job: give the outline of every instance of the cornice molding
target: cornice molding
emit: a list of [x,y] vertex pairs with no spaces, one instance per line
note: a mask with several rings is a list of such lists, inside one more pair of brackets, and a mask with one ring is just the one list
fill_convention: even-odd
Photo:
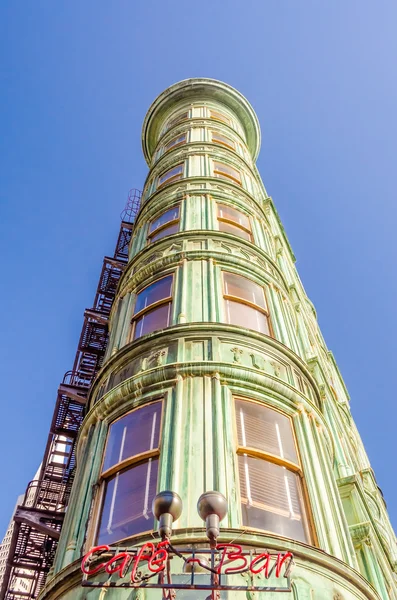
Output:
[[243,188],[225,180],[217,178],[200,176],[201,177],[192,177],[183,179],[158,189],[142,203],[134,224],[134,225],[139,228],[141,219],[152,206],[159,203],[164,198],[168,198],[175,202],[182,199],[186,196],[199,196],[208,195],[215,198],[220,197],[226,200],[239,199],[243,204],[247,202],[251,205],[255,206],[258,212],[258,218],[264,219],[267,227],[272,236],[274,235],[270,230],[270,225],[264,209],[264,200],[261,198],[258,199]]
[[[227,125],[207,118],[191,118],[182,122],[165,133],[160,139],[153,153],[154,157],[158,151],[170,141],[185,132],[187,132],[194,128],[206,128],[212,131],[215,130],[225,133],[235,142],[242,143],[249,154],[246,146],[246,142],[242,137],[239,132]],[[193,140],[171,149],[164,153],[154,160],[153,158],[150,167],[150,172],[161,160],[164,156],[172,153],[182,147],[197,144],[204,144],[220,148],[224,147],[209,140]],[[233,149],[229,149],[225,146],[224,148],[236,154],[246,162],[250,169],[253,169],[252,156],[250,163]],[[254,176],[259,177],[258,172]]]
[[259,153],[261,137],[259,121],[252,107],[243,95],[231,86],[218,80],[206,78],[193,78],[181,81],[173,85],[160,94],[151,105],[145,117],[142,130],[142,143],[143,151],[146,161],[150,165],[152,154],[157,144],[160,131],[171,108],[175,108],[178,102],[189,100],[199,102],[200,100],[207,101],[213,100],[224,105],[235,114],[245,131],[248,147],[255,162]]
[[114,401],[129,402],[132,397],[140,397],[144,387],[152,390],[166,382],[172,382],[178,375],[184,377],[209,375],[218,377],[228,383],[244,384],[246,388],[256,391],[263,389],[271,390],[285,400],[289,399],[295,409],[302,404],[308,413],[313,412],[319,422],[328,430],[320,410],[304,394],[276,374],[269,373],[255,363],[255,356],[266,351],[276,351],[275,359],[279,356],[304,375],[311,387],[319,407],[319,392],[312,376],[303,361],[288,348],[273,338],[262,336],[252,331],[243,332],[235,326],[213,323],[189,323],[191,324],[176,325],[141,338],[124,347],[108,360],[93,384],[90,395],[89,405],[96,396],[100,387],[112,373],[119,372],[128,364],[149,352],[158,352],[182,339],[186,341],[200,337],[216,338],[246,352],[251,358],[251,366],[233,361],[232,355],[229,362],[217,360],[196,361],[184,360],[158,365],[147,370],[138,368],[134,374],[106,392],[88,412],[80,434],[83,438],[89,424],[104,418],[108,412],[113,410]]
[[[140,211],[157,195],[161,194],[166,191],[181,191],[185,192],[195,189],[199,191],[200,189],[202,194],[204,189],[208,193],[219,186],[225,187],[230,190],[230,194],[238,194],[242,193],[247,196],[264,210],[268,198],[266,197],[261,198],[259,202],[248,190],[238,184],[228,180],[208,175],[196,175],[185,177],[174,182],[168,183],[158,188],[149,196],[145,197],[143,194]],[[193,187],[197,184],[197,188]],[[265,211],[263,216],[266,216]],[[260,195],[258,191],[258,196]]]
[[[210,156],[218,156],[225,157],[229,162],[232,157],[235,161],[237,168],[244,168],[249,171],[253,179],[257,182],[258,176],[253,167],[253,164],[248,162],[243,156],[234,150],[225,146],[206,140],[201,141],[198,140],[185,143],[172,149],[161,155],[155,163],[151,167],[150,176],[156,177],[156,173],[162,172],[175,164],[175,158],[183,155],[187,157],[192,154],[195,155],[205,153]],[[243,167],[239,166],[241,161]]]
[[[150,277],[159,270],[178,263],[183,259],[192,260],[203,260],[214,259],[247,269],[247,253],[255,258],[257,265],[249,261],[249,268],[253,270],[259,278],[265,282],[269,279],[279,287],[283,289],[284,293],[289,297],[289,289],[288,284],[282,272],[276,262],[266,253],[256,245],[243,239],[228,233],[214,230],[199,230],[183,231],[166,237],[143,248],[128,264],[120,280],[117,294],[122,296],[131,291],[138,283]],[[205,248],[198,250],[189,250],[184,242],[201,240],[205,241],[214,240],[220,248],[224,243],[224,251],[214,248]],[[229,251],[227,247],[240,249],[246,253],[239,257]],[[148,260],[152,254],[157,257],[153,262]],[[261,262],[268,263],[270,270],[265,267]]]

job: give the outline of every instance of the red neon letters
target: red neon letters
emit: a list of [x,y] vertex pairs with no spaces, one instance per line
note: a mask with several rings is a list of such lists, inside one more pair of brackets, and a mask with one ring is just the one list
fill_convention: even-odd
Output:
[[[137,583],[141,580],[137,576],[138,567],[142,561],[147,562],[147,567],[151,573],[159,573],[164,570],[170,551],[168,547],[169,541],[161,541],[156,546],[151,542],[147,542],[134,553],[124,552],[115,555],[105,562],[101,562],[93,568],[89,569],[89,560],[111,550],[107,545],[93,547],[83,558],[81,566],[82,572],[86,575],[93,575],[102,570],[110,575],[116,573],[120,578],[124,578],[131,565],[131,574],[130,578],[132,583]],[[289,565],[293,558],[292,552],[279,553],[273,556],[267,552],[252,556],[248,553],[243,551],[240,545],[224,543],[216,545],[216,550],[220,551],[220,559],[216,569],[216,575],[224,575],[241,573],[249,570],[254,575],[262,573],[267,579],[274,570],[275,578],[280,577],[282,568],[289,559]],[[186,562],[195,562],[202,564],[198,558],[185,558]]]
[[[223,549],[219,565],[216,572],[221,575],[223,566],[227,564],[229,565],[222,573],[226,574],[240,573],[247,570],[248,556],[243,554],[241,546],[233,544],[218,544],[216,548],[219,550]],[[264,571],[265,578],[268,578],[270,574],[271,561],[272,555],[266,552],[254,556],[249,566],[249,571],[254,574],[258,574]],[[287,552],[284,554],[278,553],[274,564],[276,577],[280,576],[282,566],[288,559],[292,560],[293,556],[291,552]],[[240,560],[240,563],[233,567],[230,567],[230,564]]]
[[118,553],[105,563],[101,563],[90,571],[87,567],[88,560],[96,554],[110,551],[109,546],[98,546],[91,549],[84,557],[82,561],[81,569],[85,575],[92,575],[103,569],[109,574],[119,572],[119,577],[123,578],[132,562],[131,581],[137,582],[136,574],[140,561],[147,561],[149,570],[154,573],[164,570],[168,554],[166,547],[168,544],[167,540],[158,543],[156,548],[152,542],[145,543],[136,554],[125,552]]

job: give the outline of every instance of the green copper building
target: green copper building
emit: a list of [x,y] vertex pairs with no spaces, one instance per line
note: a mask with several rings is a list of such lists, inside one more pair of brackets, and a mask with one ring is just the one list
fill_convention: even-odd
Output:
[[[260,129],[256,115],[247,100],[233,88],[215,80],[198,78],[178,82],[160,95],[151,106],[143,123],[142,144],[149,170],[133,232],[128,263],[119,284],[110,319],[110,340],[104,364],[91,390],[87,412],[79,434],[76,477],[53,568],[40,599],[148,600],[164,598],[276,600],[280,593],[292,600],[397,600],[397,545],[385,505],[349,409],[349,398],[337,366],[321,335],[314,308],[301,285],[292,251],[272,200],[267,194],[255,164],[260,148]],[[160,542],[152,506],[154,495],[167,489],[179,495],[184,508],[174,521],[171,542],[178,551],[170,561],[174,587],[152,588],[143,576],[142,585],[131,585],[131,571],[106,575],[104,565],[113,553]],[[245,560],[229,557],[229,573],[215,590],[206,590],[210,571],[202,567],[209,546],[205,525],[195,506],[201,494],[213,490],[223,493],[229,510],[221,523],[218,544],[230,543],[253,564],[258,554],[293,556],[285,578],[263,569],[242,569]],[[81,558],[95,546],[105,546],[84,563],[90,575],[82,586]],[[201,549],[201,564],[185,562],[181,556]],[[203,588],[189,586],[192,571]],[[143,573],[149,564],[148,553],[139,567]]]

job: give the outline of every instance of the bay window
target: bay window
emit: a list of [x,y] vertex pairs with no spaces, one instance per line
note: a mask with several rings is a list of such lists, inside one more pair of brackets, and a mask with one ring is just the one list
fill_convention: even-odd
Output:
[[182,112],[175,116],[167,123],[166,128],[167,130],[183,121],[188,119],[189,117],[189,110]]
[[166,152],[178,146],[186,143],[187,137],[187,135],[188,134],[184,133],[174,138],[167,143],[164,148],[164,152]]
[[260,285],[240,275],[229,272],[223,272],[224,294],[224,306],[226,322],[230,324],[236,325],[263,333],[267,335],[271,335],[270,320],[264,290]]
[[215,131],[212,131],[211,134],[212,138],[212,142],[219,144],[220,144],[234,150],[236,149],[236,146],[234,142],[229,138]]
[[170,183],[178,180],[182,178],[184,165],[183,164],[179,164],[165,172],[159,177],[158,181],[158,185],[159,187],[167,183]]
[[211,109],[209,110],[210,116],[210,118],[221,122],[226,124],[230,126],[231,124],[231,120],[222,113],[216,110]]
[[214,176],[222,179],[231,180],[235,183],[241,185],[241,175],[239,171],[231,166],[226,164],[214,161]]
[[148,242],[154,242],[168,235],[179,232],[180,205],[176,205],[162,213],[162,214],[150,222],[149,226],[148,237]]
[[292,427],[291,421],[286,415],[259,403],[235,398],[236,419],[238,443],[237,453],[240,484],[241,506],[243,525],[250,528],[259,529],[297,540],[310,543],[310,535],[302,487],[300,467]]
[[249,241],[252,241],[252,237],[250,221],[248,216],[234,208],[223,204],[218,204],[218,221],[219,231],[230,233],[238,236]]
[[110,425],[103,462],[101,476],[103,491],[102,507],[97,537],[97,545],[113,544],[137,534],[153,530],[154,518],[151,509],[153,499],[156,494],[162,405],[162,401],[154,401],[125,415]]
[[149,285],[137,294],[134,309],[132,321],[132,339],[134,340],[144,335],[169,326],[171,322],[172,294],[173,276],[171,275],[162,278]]

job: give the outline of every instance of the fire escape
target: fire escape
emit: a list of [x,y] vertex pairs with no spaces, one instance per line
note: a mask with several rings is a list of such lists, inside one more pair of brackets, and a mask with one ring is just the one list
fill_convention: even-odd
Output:
[[73,482],[75,469],[75,446],[78,433],[84,417],[85,406],[91,385],[102,364],[108,341],[108,319],[114,300],[119,280],[128,261],[128,249],[135,218],[139,208],[141,193],[134,189],[129,192],[127,204],[121,215],[121,226],[113,257],[105,257],[93,305],[84,312],[84,321],[72,370],[66,373],[59,387],[47,443],[38,480],[30,482],[25,493],[23,504],[17,507],[14,517],[14,528],[0,595],[0,600],[33,600],[39,595],[53,563]]

